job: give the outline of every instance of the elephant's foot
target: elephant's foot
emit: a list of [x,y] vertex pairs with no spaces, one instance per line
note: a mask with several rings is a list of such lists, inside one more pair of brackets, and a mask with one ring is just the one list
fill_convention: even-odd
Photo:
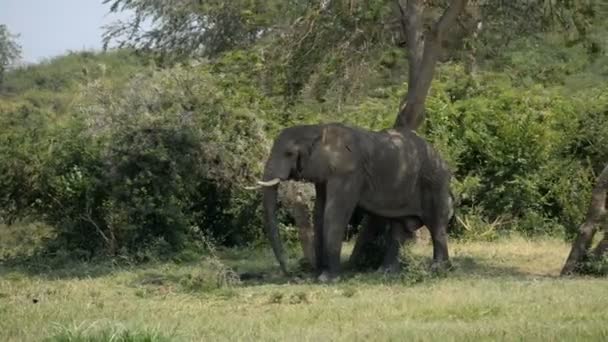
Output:
[[335,283],[339,281],[340,279],[340,277],[338,275],[332,274],[329,272],[325,271],[321,273],[318,278],[317,278],[320,283]]

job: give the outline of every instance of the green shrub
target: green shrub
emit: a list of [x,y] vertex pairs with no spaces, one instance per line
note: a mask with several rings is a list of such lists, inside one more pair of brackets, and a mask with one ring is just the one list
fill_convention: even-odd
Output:
[[[558,89],[550,90],[541,87],[515,88],[508,79],[492,73],[482,74],[474,83],[456,76],[460,71],[452,66],[446,65],[438,75],[438,81],[429,100],[428,118],[421,132],[444,154],[455,174],[454,190],[459,200],[459,212],[485,216],[478,219],[485,222],[504,221],[500,229],[515,230],[531,234],[572,232],[583,218],[593,179],[589,163],[586,158],[590,153],[568,153],[577,140],[586,135],[586,128],[573,126],[573,118],[585,118],[589,115],[571,99],[564,97]],[[587,108],[605,107],[605,100],[599,97],[587,104]],[[596,122],[599,131],[607,128],[606,122]],[[593,139],[600,140],[602,134],[596,134]]]
[[238,107],[226,89],[218,86],[205,67],[187,67],[177,66],[169,70],[141,74],[121,87],[103,80],[86,83],[76,97],[72,115],[64,116],[61,125],[51,123],[43,113],[32,110],[21,118],[15,116],[21,107],[14,105],[4,111],[2,118],[12,124],[14,130],[5,132],[0,137],[7,142],[1,151],[4,162],[0,165],[9,177],[5,177],[2,191],[3,209],[21,215],[32,215],[54,226],[58,232],[54,247],[77,251],[79,255],[134,253],[144,256],[153,245],[157,252],[169,253],[181,249],[186,242],[200,235],[199,229],[224,244],[246,244],[257,238],[260,231],[258,194],[244,191],[242,186],[253,182],[268,144],[260,121],[247,107]]

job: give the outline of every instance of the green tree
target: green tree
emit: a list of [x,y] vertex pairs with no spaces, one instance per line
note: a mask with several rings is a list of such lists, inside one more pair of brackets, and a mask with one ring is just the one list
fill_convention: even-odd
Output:
[[278,27],[294,18],[290,14],[305,6],[306,1],[256,0],[233,0],[229,1],[213,0],[182,0],[168,1],[146,0],[103,0],[104,4],[110,5],[110,12],[132,11],[134,15],[130,21],[119,21],[107,26],[103,39],[106,49],[113,40],[120,47],[130,47],[154,53],[163,58],[177,59],[190,57],[213,56],[232,49],[246,47],[268,35]]
[[19,36],[11,33],[6,25],[0,23],[0,84],[2,84],[3,78],[6,71],[9,67],[21,57],[21,48],[15,39]]
[[354,87],[352,77],[378,58],[378,51],[399,48],[408,61],[407,92],[400,102],[395,126],[416,128],[423,123],[426,97],[432,81],[436,64],[440,61],[464,56],[469,74],[474,72],[480,54],[495,54],[516,37],[538,33],[560,26],[568,31],[568,39],[573,42],[583,42],[591,51],[597,51],[598,45],[588,33],[590,24],[602,18],[606,8],[605,1],[577,0],[541,0],[537,1],[517,0],[436,0],[432,1],[414,0],[319,0],[300,1],[288,0],[253,1],[249,0],[219,1],[184,0],[168,1],[142,0],[102,0],[113,11],[132,11],[136,14],[130,21],[116,23],[108,27],[104,38],[106,45],[115,40],[120,45],[158,53],[165,57],[212,57],[232,49],[247,47],[258,42],[268,42],[272,56],[271,61],[276,67],[269,71],[283,88],[279,90],[286,98],[288,106],[294,104],[307,86],[312,86],[318,100],[323,100],[322,92],[332,84],[343,82]]

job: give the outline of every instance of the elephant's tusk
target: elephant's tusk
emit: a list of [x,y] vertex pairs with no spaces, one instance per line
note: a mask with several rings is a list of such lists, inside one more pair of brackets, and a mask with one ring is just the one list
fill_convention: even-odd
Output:
[[273,186],[281,182],[279,178],[275,178],[269,181],[258,181],[257,184],[259,185],[251,186],[245,186],[244,189],[249,190],[257,190],[262,188],[267,187]]
[[280,183],[280,179],[279,178],[275,178],[269,181],[258,181],[257,184],[264,187],[267,187],[276,185]]

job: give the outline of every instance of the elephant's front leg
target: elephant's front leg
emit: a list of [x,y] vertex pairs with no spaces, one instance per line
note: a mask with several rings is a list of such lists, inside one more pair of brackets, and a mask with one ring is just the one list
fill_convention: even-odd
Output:
[[316,272],[322,272],[327,266],[324,261],[323,234],[324,215],[326,199],[326,188],[325,184],[315,184],[315,188],[316,194],[313,217],[314,235],[314,249],[315,263],[314,265]]
[[327,182],[326,189],[326,200],[323,221],[323,254],[325,267],[319,278],[320,282],[325,282],[336,279],[340,273],[341,250],[343,237],[345,229],[357,203],[360,192],[360,182],[352,179],[333,179]]

